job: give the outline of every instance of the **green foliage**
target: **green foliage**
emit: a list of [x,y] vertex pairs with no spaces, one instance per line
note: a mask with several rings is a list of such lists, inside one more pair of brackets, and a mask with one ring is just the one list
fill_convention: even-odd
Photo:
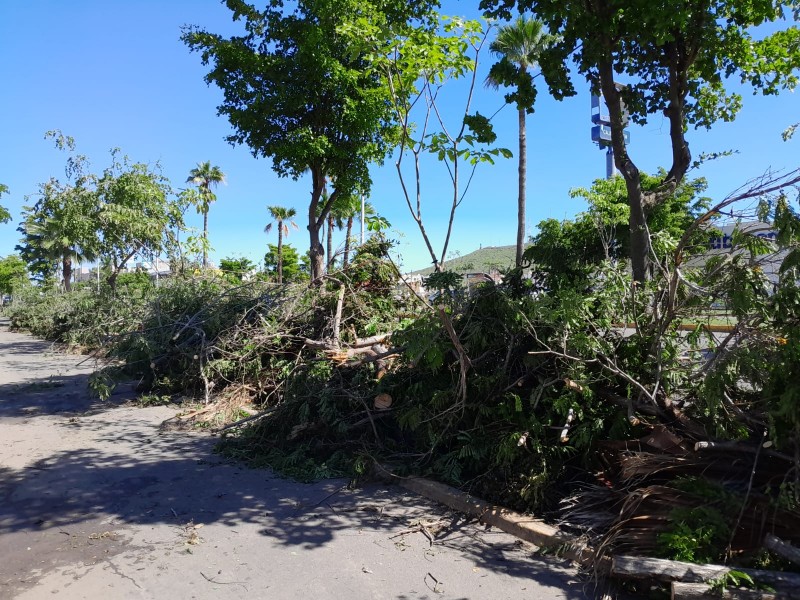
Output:
[[668,530],[658,535],[660,556],[671,559],[704,564],[723,561],[730,538],[732,524],[739,510],[742,499],[737,497],[720,485],[711,482],[701,477],[687,477],[677,479],[672,483],[678,495],[677,506],[671,511],[669,517],[670,525]]
[[[553,290],[561,289],[565,286],[578,287],[587,285],[590,274],[603,260],[627,261],[630,257],[629,209],[624,179],[618,178],[596,180],[590,189],[579,188],[571,190],[570,196],[584,198],[588,203],[588,210],[572,219],[560,222],[553,218],[539,223],[539,230],[525,254],[545,288]],[[686,182],[666,201],[655,207],[648,216],[648,228],[660,247],[656,249],[662,256],[666,255],[671,244],[675,244],[693,221],[709,207],[709,199],[701,196],[706,187],[705,179],[694,179]],[[690,242],[692,252],[704,251],[709,234],[699,231]],[[653,191],[660,183],[663,173],[658,178],[642,174],[643,188]]]
[[0,295],[13,294],[19,289],[29,283],[27,276],[27,271],[25,263],[18,255],[10,255],[0,259]]
[[26,288],[15,298],[15,302],[7,312],[13,327],[27,330],[39,337],[87,350],[98,349],[107,349],[107,345],[118,336],[123,335],[136,328],[140,321],[138,316],[148,299],[142,296],[142,289],[135,286],[120,291],[117,298],[104,293],[98,294],[93,288],[79,287],[67,295],[54,289],[46,290],[35,287]]
[[97,252],[111,267],[109,282],[113,290],[118,276],[136,254],[148,254],[160,252],[164,246],[168,228],[175,223],[177,215],[171,208],[168,196],[170,189],[168,182],[160,173],[158,166],[154,168],[142,163],[130,163],[126,156],[118,162],[116,153],[112,153],[112,164],[97,181],[97,206],[94,215],[96,231],[99,241]]
[[504,97],[507,103],[516,105],[518,110],[523,110],[529,113],[533,113],[537,90],[534,85],[532,71],[538,68],[539,57],[548,47],[557,42],[558,38],[547,33],[542,22],[520,15],[514,23],[500,27],[496,38],[490,46],[492,52],[500,58],[491,68],[487,80],[491,85],[514,88]]
[[[38,199],[33,206],[23,206],[22,221],[17,230],[24,236],[16,248],[32,273],[45,281],[55,273],[57,263],[61,263],[62,277],[65,289],[70,290],[73,260],[92,260],[97,254],[97,237],[95,231],[95,199],[92,188],[95,177],[88,173],[88,161],[83,155],[72,155],[68,157],[66,170],[67,182],[53,178],[39,185]],[[74,152],[74,141],[59,132],[48,132],[47,137],[55,137],[57,147]]]
[[121,273],[117,279],[116,283],[117,289],[124,297],[135,297],[147,299],[154,290],[154,282],[148,273],[143,271],[138,271],[129,273]]
[[670,531],[658,535],[661,556],[675,560],[704,564],[719,562],[723,557],[725,549],[730,536],[730,529],[725,518],[716,509],[704,506],[687,509],[675,509],[670,516],[672,526]]
[[[676,109],[670,93],[684,79],[680,101],[686,123],[707,127],[718,119],[731,120],[742,102],[736,93],[729,94],[722,83],[724,78],[737,77],[766,94],[776,93],[782,88],[793,89],[797,82],[796,70],[799,64],[797,50],[798,28],[792,25],[758,40],[754,39],[754,28],[762,23],[779,21],[789,6],[783,1],[751,3],[734,0],[718,0],[703,7],[665,5],[657,8],[633,0],[617,3],[610,11],[592,11],[580,2],[538,1],[525,0],[518,3],[521,9],[533,8],[534,12],[561,39],[542,59],[542,67],[552,92],[558,98],[575,94],[568,72],[570,57],[580,72],[596,81],[598,68],[607,59],[615,72],[627,75],[635,82],[625,93],[625,100],[633,122],[644,124],[650,116]],[[508,18],[511,3],[500,0],[483,0],[480,7],[493,10]],[[680,61],[675,61],[678,46],[682,49]]]
[[[308,214],[310,223],[312,280],[322,276],[322,249],[319,239],[319,230],[339,195],[348,196],[358,191],[367,192],[370,186],[369,163],[382,161],[390,149],[389,90],[367,67],[366,60],[357,37],[343,31],[339,26],[367,13],[388,28],[406,23],[406,19],[426,12],[426,1],[410,7],[391,1],[361,2],[334,0],[310,0],[291,7],[276,1],[261,11],[241,0],[227,0],[234,20],[243,20],[244,34],[228,38],[195,28],[185,28],[182,38],[191,50],[200,52],[203,64],[212,65],[205,81],[218,85],[224,91],[224,101],[218,108],[219,114],[227,116],[234,130],[228,138],[231,143],[248,145],[254,155],[272,158],[275,173],[296,179],[310,170],[313,188]],[[335,192],[326,200],[320,200],[327,180],[335,184]]]
[[[456,210],[463,200],[476,167],[481,164],[493,164],[497,156],[507,158],[512,155],[507,149],[494,146],[496,136],[489,118],[472,110],[472,95],[476,82],[476,66],[491,27],[486,22],[442,16],[430,11],[425,19],[393,28],[367,14],[345,22],[338,29],[357,40],[365,54],[368,72],[378,80],[387,91],[393,129],[392,139],[398,147],[397,169],[407,206],[418,226],[437,271],[445,261]],[[419,193],[422,174],[420,157],[430,154],[445,166],[452,188],[449,198],[449,219],[443,246],[438,256],[422,219],[422,197],[418,194],[413,200],[408,190],[415,188]],[[438,106],[438,97],[445,84],[460,79],[469,79],[463,99],[463,111],[443,110]],[[457,174],[465,169],[467,183],[463,186]],[[414,171],[404,166],[405,156],[410,156]],[[438,20],[438,26],[431,26],[433,20]],[[409,182],[412,172],[414,183]]]
[[[11,215],[7,208],[0,205],[0,225],[11,221]],[[9,193],[9,188],[4,184],[0,184],[0,199],[5,194]]]
[[[288,283],[300,281],[307,277],[307,269],[300,262],[300,258],[297,251],[292,245],[284,244],[282,248],[282,257],[283,281]],[[268,244],[269,250],[264,257],[264,268],[271,279],[275,279],[277,275],[278,255],[278,250],[276,245]]]
[[735,570],[730,570],[718,579],[710,580],[710,593],[721,595],[729,587],[744,587],[752,589],[756,588],[756,584],[750,575],[741,571]]
[[202,265],[204,269],[209,265],[207,256],[209,247],[208,230],[208,215],[211,203],[216,200],[216,195],[212,192],[212,187],[225,182],[225,175],[218,166],[212,166],[211,161],[206,161],[198,164],[190,172],[187,182],[198,186],[198,193],[193,195],[187,195],[186,200],[195,205],[197,212],[203,215],[202,256]]
[[228,281],[233,284],[239,284],[243,282],[247,276],[253,272],[256,266],[250,259],[243,257],[236,258],[232,257],[227,257],[220,260],[219,267]]
[[[118,150],[113,150],[112,163],[99,177],[88,171],[88,161],[84,156],[71,154],[67,160],[67,183],[52,178],[39,186],[38,198],[35,204],[24,207],[22,222],[18,229],[24,236],[17,247],[30,272],[43,280],[50,278],[55,271],[55,264],[60,262],[65,289],[70,290],[73,261],[100,259],[111,267],[108,282],[113,290],[117,278],[133,257],[139,254],[151,255],[165,249],[170,237],[169,228],[182,225],[182,215],[177,205],[169,200],[170,187],[157,165],[153,167],[140,163],[132,163],[125,157],[118,161]],[[48,132],[47,137],[54,137],[58,148],[74,152],[74,140],[58,132]]]

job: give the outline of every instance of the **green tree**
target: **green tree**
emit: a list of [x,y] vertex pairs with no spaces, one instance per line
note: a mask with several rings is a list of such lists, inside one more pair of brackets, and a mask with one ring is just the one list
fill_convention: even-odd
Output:
[[54,178],[39,185],[38,199],[32,206],[23,206],[22,221],[17,230],[24,236],[16,248],[32,273],[38,274],[43,280],[54,274],[54,263],[60,263],[64,289],[70,292],[74,261],[91,260],[96,256],[97,247],[96,228],[96,199],[92,188],[95,178],[88,170],[88,160],[84,156],[75,154],[75,140],[57,130],[45,133],[45,139],[52,139],[58,149],[69,153],[65,167],[66,183]]
[[0,295],[12,294],[21,286],[28,282],[26,265],[23,259],[18,255],[10,255],[0,259]]
[[[569,66],[571,60],[596,91],[602,92],[609,110],[613,153],[617,167],[625,180],[630,211],[629,224],[633,278],[642,282],[649,276],[650,240],[646,226],[648,213],[670,198],[683,180],[692,162],[686,133],[689,127],[710,127],[715,121],[733,119],[741,105],[741,97],[726,90],[724,79],[735,76],[768,95],[796,85],[800,55],[800,30],[794,25],[757,40],[752,33],[757,26],[786,17],[795,2],[779,0],[752,2],[741,0],[692,0],[681,3],[653,3],[636,0],[482,0],[481,7],[508,18],[515,3],[520,10],[530,9],[561,40],[542,55],[540,65],[553,95],[558,99],[575,94]],[[634,123],[645,124],[651,116],[667,120],[673,162],[656,189],[644,190],[639,170],[624,141],[625,107]],[[631,81],[626,87],[618,86],[614,79],[620,75]]]
[[232,283],[239,284],[243,282],[246,276],[252,272],[256,266],[251,260],[245,257],[233,258],[235,257],[227,257],[220,260],[220,267],[226,279]]
[[216,200],[216,195],[213,193],[212,188],[225,181],[226,176],[218,166],[212,166],[210,160],[202,163],[198,163],[196,167],[191,170],[187,182],[198,186],[199,191],[199,195],[194,198],[198,212],[203,215],[203,236],[205,243],[203,250],[203,260],[202,265],[205,270],[208,265],[207,251],[208,245],[208,213],[210,208],[210,204]]
[[[0,204],[0,224],[8,223],[11,219],[11,215],[9,211],[4,207]],[[0,199],[4,193],[5,194],[9,193],[8,187],[4,184],[0,184]]]
[[[224,91],[224,100],[218,108],[219,114],[227,116],[235,132],[226,138],[232,143],[248,145],[254,156],[270,157],[276,174],[298,179],[308,170],[311,181],[311,197],[307,211],[312,280],[319,278],[324,272],[324,251],[319,234],[331,208],[339,196],[368,190],[371,183],[368,167],[371,162],[382,162],[390,147],[388,92],[381,78],[367,68],[366,51],[358,38],[341,27],[343,23],[364,19],[380,23],[384,30],[406,25],[408,19],[428,14],[429,1],[409,3],[399,0],[302,0],[285,8],[279,0],[271,2],[262,12],[242,0],[226,0],[235,20],[244,19],[244,34],[227,38],[196,28],[185,29],[182,38],[192,51],[200,51],[203,64],[212,65],[205,82],[217,84]],[[335,189],[326,201],[321,198],[326,179],[336,182]]]
[[94,260],[96,253],[97,244],[94,227],[95,206],[93,195],[86,189],[65,186],[53,178],[52,180],[40,186],[40,199],[32,206],[23,206],[22,221],[18,229],[23,237],[17,249],[33,270],[38,271],[45,279],[50,273],[51,265],[56,261],[60,262],[61,273],[65,291],[71,291],[71,286],[74,261]]
[[[297,225],[292,219],[296,214],[295,208],[287,208],[279,206],[268,206],[267,208],[278,230],[277,261],[277,283],[283,283],[283,237],[289,235],[289,225],[297,230]],[[272,221],[265,226],[265,232],[269,234],[273,225]]]
[[282,271],[281,282],[295,282],[301,280],[308,272],[308,268],[301,263],[299,254],[295,248],[289,244],[284,245],[279,254],[277,246],[269,244],[269,249],[264,258],[264,268],[267,273],[274,276],[277,281],[278,273],[279,256]]
[[500,57],[499,62],[492,66],[487,79],[487,84],[496,89],[501,85],[516,88],[505,96],[506,102],[516,104],[518,115],[519,144],[518,149],[518,216],[516,246],[516,266],[521,268],[526,238],[527,143],[526,115],[533,113],[536,92],[531,71],[538,69],[538,60],[542,53],[558,39],[545,32],[543,22],[520,15],[513,24],[502,26],[499,30],[496,38],[490,45],[491,52]]
[[[589,285],[588,276],[603,260],[629,261],[631,257],[629,226],[629,207],[625,182],[622,178],[596,180],[590,188],[577,188],[570,190],[570,196],[583,198],[589,205],[588,210],[569,220],[546,219],[538,225],[539,232],[531,239],[532,245],[525,251],[525,258],[530,261],[545,288],[555,291],[565,287],[584,289]],[[698,216],[708,209],[711,200],[701,195],[706,188],[705,179],[686,180],[670,198],[656,207],[648,216],[648,229],[665,242],[664,247],[669,247],[668,239],[677,242]],[[644,190],[653,190],[661,184],[665,174],[662,170],[656,177],[642,173]],[[699,229],[695,237],[696,249],[703,249],[708,236]]]
[[355,217],[361,213],[361,199],[359,195],[354,194],[346,197],[343,197],[334,209],[338,219],[343,220],[345,232],[345,242],[342,263],[342,268],[346,268],[349,262],[352,242],[352,229]]
[[[370,54],[369,69],[381,77],[390,93],[390,101],[398,139],[396,167],[406,205],[419,230],[436,270],[442,270],[447,256],[456,213],[465,198],[478,164],[493,163],[496,156],[511,157],[511,152],[503,148],[492,147],[496,139],[490,120],[478,112],[472,112],[478,65],[481,53],[486,44],[491,26],[482,21],[447,17],[436,14],[439,25],[430,28],[426,22],[397,32],[388,32],[378,23],[364,19],[348,25]],[[449,214],[441,250],[434,249],[433,234],[427,230],[423,216],[422,174],[425,155],[432,155],[445,167],[451,185],[446,205]],[[459,88],[461,104],[457,110],[453,101],[445,110],[440,101],[445,84],[461,79],[467,82]]]
[[170,186],[157,167],[153,168],[141,163],[130,163],[126,156],[119,162],[114,151],[112,165],[104,171],[103,175],[97,182],[96,196],[97,200],[96,225],[99,255],[110,267],[108,282],[111,288],[115,289],[117,278],[135,255],[156,255],[165,247],[170,226],[174,226],[180,214],[175,204],[169,201]]

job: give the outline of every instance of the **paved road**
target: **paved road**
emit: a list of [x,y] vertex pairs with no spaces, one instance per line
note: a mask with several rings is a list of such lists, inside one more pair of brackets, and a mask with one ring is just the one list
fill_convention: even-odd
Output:
[[[213,598],[416,599],[593,598],[593,587],[577,580],[573,570],[559,561],[536,558],[532,547],[494,530],[487,530],[422,498],[391,487],[373,486],[351,491],[339,480],[306,485],[278,478],[269,471],[248,469],[212,454],[214,439],[204,434],[160,433],[157,425],[175,413],[169,407],[138,408],[121,402],[101,403],[88,398],[85,379],[93,366],[80,357],[53,353],[49,345],[10,331],[0,320],[0,598],[37,599],[158,599]],[[420,521],[435,535],[433,545],[420,530]]]

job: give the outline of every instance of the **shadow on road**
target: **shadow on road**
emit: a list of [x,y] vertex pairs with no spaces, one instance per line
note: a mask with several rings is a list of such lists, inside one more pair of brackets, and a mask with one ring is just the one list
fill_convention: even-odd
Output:
[[[400,552],[412,546],[424,553],[453,549],[477,569],[498,573],[559,591],[559,598],[586,598],[586,590],[550,559],[546,562],[520,550],[519,541],[494,530],[483,530],[468,519],[413,495],[384,485],[371,485],[353,491],[343,479],[306,484],[281,479],[268,470],[254,470],[214,454],[215,439],[205,434],[161,432],[157,425],[175,412],[160,406],[146,409],[118,405],[131,397],[121,393],[105,403],[90,397],[86,386],[89,368],[74,369],[81,357],[49,356],[41,353],[50,346],[18,336],[0,345],[0,370],[11,383],[0,384],[0,424],[6,437],[0,441],[0,535],[10,552],[0,565],[0,584],[14,580],[31,567],[25,556],[60,562],[63,545],[82,538],[86,560],[95,560],[103,534],[128,526],[157,528],[166,524],[179,533],[199,525],[214,529],[216,538],[230,534],[240,542],[256,538],[264,541],[255,548],[286,548],[294,551],[319,549],[353,536],[374,536],[373,543]],[[432,543],[419,525],[423,520],[434,533]],[[26,364],[31,365],[25,373],[15,373]],[[13,344],[13,357],[6,352]],[[42,439],[31,439],[32,431]]]
[[[367,532],[384,532],[389,543],[404,544],[410,535],[419,543],[428,543],[421,530],[414,525],[421,520],[441,519],[443,526],[432,547],[456,549],[482,568],[556,587],[564,587],[563,574],[549,572],[553,565],[519,552],[518,543],[500,534],[481,532],[480,536],[466,517],[437,508],[437,515],[417,497],[375,485],[351,491],[343,480],[303,484],[282,479],[265,470],[253,470],[225,461],[213,454],[213,440],[204,436],[162,435],[142,428],[144,421],[126,423],[133,430],[114,439],[98,439],[101,445],[112,444],[129,448],[132,452],[117,453],[98,449],[83,449],[56,453],[21,470],[0,469],[0,537],[12,533],[63,532],[99,517],[113,516],[115,526],[165,524],[180,526],[189,523],[208,525],[216,523],[234,529],[248,523],[256,525],[258,533],[274,544],[300,549],[314,549],[330,543],[336,536]],[[88,423],[67,424],[63,427],[88,427],[101,434],[114,426],[113,411]],[[573,598],[587,597],[577,583]]]
[[0,384],[0,417],[29,417],[37,415],[60,415],[69,416],[99,413],[116,407],[135,398],[132,383],[124,383],[119,385],[108,400],[102,400],[91,394],[88,385],[88,374],[80,373],[68,375],[55,374],[41,378],[34,378],[16,383]]

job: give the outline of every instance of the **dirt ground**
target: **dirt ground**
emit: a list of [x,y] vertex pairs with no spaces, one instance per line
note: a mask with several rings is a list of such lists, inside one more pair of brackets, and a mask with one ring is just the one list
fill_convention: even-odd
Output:
[[252,470],[213,454],[215,439],[206,433],[159,432],[158,426],[178,410],[170,407],[140,408],[129,403],[131,396],[119,393],[106,402],[90,399],[85,382],[94,365],[83,357],[56,353],[50,345],[8,330],[8,322],[0,319],[0,599],[137,599],[240,598],[389,599],[568,599],[595,597],[592,585],[578,580],[573,569],[554,559],[537,558],[534,548],[496,530],[489,530],[426,500],[390,486],[374,485],[352,491],[341,479],[306,485],[283,479],[266,470]]

